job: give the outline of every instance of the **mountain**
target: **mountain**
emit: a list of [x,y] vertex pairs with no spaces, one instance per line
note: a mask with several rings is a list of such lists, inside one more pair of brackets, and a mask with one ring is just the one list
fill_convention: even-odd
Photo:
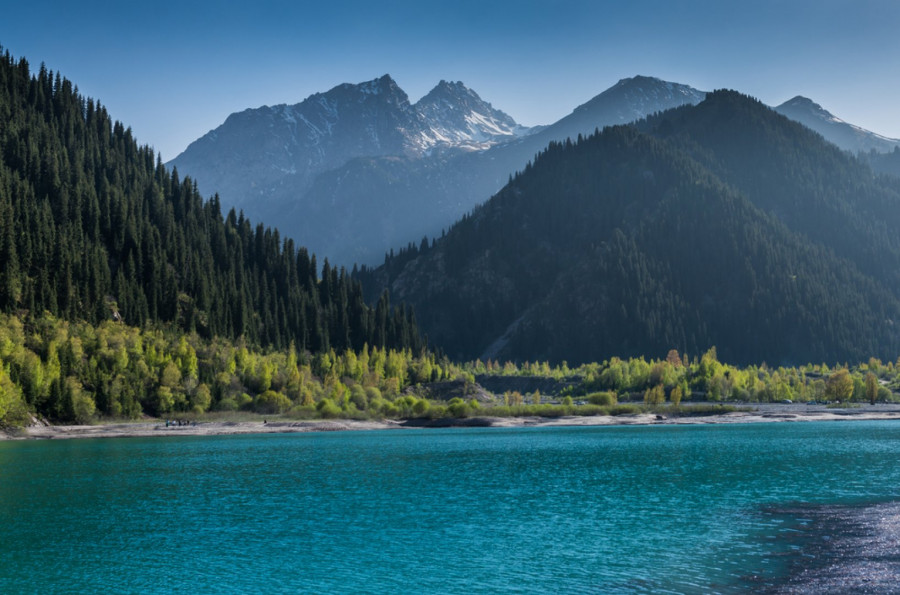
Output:
[[164,325],[208,337],[225,336],[263,346],[285,347],[292,344],[299,350],[361,349],[364,344],[416,349],[422,346],[413,316],[404,308],[391,309],[385,296],[374,309],[365,304],[361,286],[344,272],[325,266],[320,277],[316,258],[290,240],[283,241],[278,231],[256,224],[232,211],[223,217],[218,199],[204,202],[193,181],[169,172],[149,147],[138,145],[125,125],[114,121],[100,104],[79,95],[72,83],[42,68],[33,74],[25,58],[15,62],[8,52],[0,60],[0,113],[5,114],[0,139],[0,310],[26,319],[45,313],[66,320],[84,320],[95,324],[112,318],[138,325]]
[[872,355],[892,359],[900,347],[900,240],[894,231],[900,223],[900,180],[874,176],[868,167],[804,127],[752,99],[733,92],[719,90],[700,102],[656,114],[634,126],[609,128],[581,141],[554,143],[485,204],[464,217],[434,244],[411,245],[374,270],[365,269],[359,274],[369,288],[387,288],[394,297],[413,304],[422,330],[452,357],[583,362],[628,355],[664,354],[671,348],[697,355],[714,345],[728,361],[786,363],[867,359]]
[[798,122],[819,133],[827,140],[845,150],[855,153],[874,151],[878,153],[888,153],[900,146],[900,140],[888,138],[841,120],[810,99],[801,96],[797,96],[776,107],[776,111]]
[[223,124],[194,142],[169,164],[195,178],[204,193],[218,192],[227,206],[236,206],[255,216],[258,207],[277,216],[278,211],[266,208],[266,202],[277,201],[286,194],[295,197],[303,195],[318,174],[338,167],[357,157],[397,156],[418,157],[434,149],[484,147],[526,131],[505,114],[493,108],[461,83],[442,82],[416,105],[410,104],[408,96],[389,75],[360,84],[342,84],[325,93],[314,94],[299,104],[250,109],[229,116]]
[[494,108],[461,82],[448,82],[443,80],[414,106],[424,120],[429,140],[435,145],[442,144],[449,147],[470,148],[475,150],[484,149],[498,142],[504,142],[529,133],[529,129],[519,125],[508,115]]
[[443,81],[413,106],[389,76],[360,85],[342,85],[324,94],[316,94],[298,105],[250,110],[230,116],[223,125],[197,141],[170,163],[196,179],[202,192],[218,192],[224,205],[235,205],[257,220],[278,222],[280,230],[336,264],[379,263],[388,249],[404,245],[411,237],[435,236],[473,207],[487,199],[551,141],[590,134],[597,128],[622,123],[676,106],[701,101],[703,93],[684,86],[647,77],[624,79],[552,126],[527,130],[462,84]]
[[579,106],[570,114],[543,131],[541,139],[546,142],[564,140],[568,137],[575,139],[579,134],[586,135],[592,133],[595,129],[613,125],[626,124],[643,118],[651,114],[683,105],[697,104],[705,98],[706,93],[685,85],[661,80],[657,78],[644,76],[636,76],[620,80],[613,86],[584,104]]

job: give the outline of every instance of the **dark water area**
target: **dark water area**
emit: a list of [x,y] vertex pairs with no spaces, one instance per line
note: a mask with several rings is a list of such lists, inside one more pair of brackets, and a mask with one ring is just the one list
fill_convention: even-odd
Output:
[[875,504],[852,506],[830,505],[818,506],[801,504],[783,507],[768,507],[760,513],[779,529],[767,537],[773,545],[772,558],[780,558],[781,574],[773,577],[747,577],[748,584],[757,583],[756,592],[775,594],[871,593],[876,594],[900,593],[900,502],[887,502]]
[[459,428],[373,432],[9,442],[0,442],[0,593],[460,593],[899,593],[898,543],[900,519],[900,421],[857,421],[726,425],[565,428]]

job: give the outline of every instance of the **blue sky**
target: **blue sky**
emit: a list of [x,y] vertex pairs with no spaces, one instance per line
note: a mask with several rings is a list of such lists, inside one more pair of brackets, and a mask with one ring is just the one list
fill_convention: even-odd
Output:
[[26,57],[36,69],[42,61],[77,84],[82,93],[104,103],[114,117],[131,126],[140,143],[153,145],[167,161],[234,112],[262,105],[295,102],[344,82],[361,82],[389,73],[415,102],[441,79],[460,80],[525,125],[550,124],[622,78],[642,74],[691,85],[699,89],[734,88],[774,106],[798,94],[810,97],[841,118],[887,136],[900,138],[900,3],[895,0],[760,0],[736,2],[722,0],[536,1],[459,0],[442,2],[332,0],[327,2],[192,0],[145,2],[0,0],[0,43],[16,57]]

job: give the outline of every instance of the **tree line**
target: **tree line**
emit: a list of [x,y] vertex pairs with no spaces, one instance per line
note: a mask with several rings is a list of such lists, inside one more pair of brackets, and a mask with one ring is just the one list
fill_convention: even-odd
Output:
[[[900,361],[884,363],[874,358],[850,368],[845,364],[813,364],[792,368],[770,368],[764,364],[739,367],[718,361],[715,347],[692,359],[671,349],[663,359],[619,358],[569,368],[567,363],[474,361],[459,365],[428,351],[394,350],[365,345],[359,350],[330,350],[314,353],[291,346],[282,350],[256,348],[243,340],[203,337],[168,327],[140,328],[109,320],[96,325],[83,321],[70,322],[48,314],[24,321],[15,315],[0,314],[0,427],[30,424],[32,416],[59,423],[89,423],[106,419],[138,419],[144,416],[182,418],[242,411],[301,418],[417,418],[464,417],[470,415],[594,415],[638,412],[629,403],[639,402],[649,406],[703,402],[841,401],[846,402],[894,401],[900,385]],[[532,391],[506,390],[492,394],[478,389],[477,380],[485,376],[559,380],[562,388],[554,394]],[[453,389],[438,396],[440,386]]]
[[137,419],[144,415],[172,417],[217,412],[246,411],[271,414],[292,411],[301,416],[394,416],[411,411],[418,399],[403,401],[401,393],[411,385],[442,381],[461,369],[427,351],[397,350],[364,344],[360,350],[330,348],[313,353],[293,346],[280,350],[258,348],[241,339],[207,338],[166,327],[140,328],[109,320],[94,325],[85,321],[67,321],[48,314],[25,320],[10,314],[0,314],[0,426],[26,424],[32,415],[56,422],[88,423],[100,419]]

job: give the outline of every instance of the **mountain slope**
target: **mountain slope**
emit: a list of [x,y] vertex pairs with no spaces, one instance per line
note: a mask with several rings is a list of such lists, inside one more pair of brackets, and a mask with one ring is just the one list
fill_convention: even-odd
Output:
[[[267,108],[243,113],[197,142],[172,162],[180,171],[198,177],[201,191],[219,191],[224,204],[236,204],[256,219],[279,222],[280,229],[335,263],[379,263],[388,249],[403,245],[412,237],[435,236],[470,209],[492,195],[551,141],[590,134],[596,129],[702,99],[702,92],[649,77],[626,79],[579,108],[557,124],[538,131],[526,130],[460,83],[442,82],[412,107],[393,82],[383,78],[368,84],[387,88],[376,96],[365,94],[363,103],[336,99],[334,95],[354,95],[356,86],[346,85],[292,107]],[[357,141],[352,134],[332,135],[328,145],[317,139],[315,156],[298,159],[307,149],[284,149],[305,138],[302,125],[285,124],[282,111],[302,112],[310,122],[325,97],[334,105],[329,117],[342,120],[349,109],[359,121],[352,130],[366,130],[365,121],[374,111],[359,107],[387,97],[403,139],[380,143],[378,148]]]
[[[587,361],[618,355],[659,355],[672,348],[697,354],[714,344],[728,360],[782,363],[866,358],[872,355],[891,358],[900,346],[898,284],[891,271],[895,241],[883,235],[879,221],[866,228],[860,223],[885,207],[900,213],[899,189],[876,179],[866,167],[809,131],[748,98],[729,92],[716,92],[696,106],[685,106],[649,119],[640,128],[612,128],[579,143],[555,144],[486,204],[459,222],[437,244],[406,250],[375,271],[363,271],[363,278],[389,288],[394,296],[414,304],[423,332],[452,356]],[[857,246],[848,245],[839,227],[851,223]],[[769,161],[776,161],[793,154],[780,170]],[[823,185],[834,184],[833,190],[819,197]],[[784,193],[769,196],[774,187],[785,187]],[[862,267],[866,253],[873,262]]]
[[900,140],[885,137],[846,122],[834,116],[820,105],[805,97],[798,96],[783,103],[775,108],[777,112],[808,127],[822,135],[825,139],[843,149],[854,153],[874,151],[880,153],[888,153],[900,146]]
[[435,145],[442,144],[452,147],[483,149],[497,142],[507,141],[516,136],[527,133],[527,129],[518,125],[511,117],[483,100],[473,91],[460,82],[442,81],[414,106],[424,120],[428,131]]
[[725,182],[739,190],[759,208],[777,218],[793,230],[849,259],[869,275],[883,279],[893,288],[900,288],[900,237],[895,231],[900,225],[900,188],[896,180],[876,178],[869,168],[805,127],[778,115],[761,103],[733,92],[717,92],[693,109],[677,109],[648,119],[640,125],[641,129],[666,139],[705,165]]
[[570,114],[540,133],[545,146],[551,141],[564,140],[568,137],[575,139],[579,134],[588,135],[597,128],[634,122],[654,113],[685,105],[694,105],[705,99],[706,93],[685,85],[661,80],[657,78],[644,76],[637,76],[620,80],[616,84],[577,108]]
[[365,305],[361,287],[342,271],[326,267],[320,279],[316,259],[290,241],[283,242],[278,231],[256,225],[233,211],[223,218],[217,197],[204,203],[192,180],[169,173],[148,147],[138,147],[128,128],[111,120],[104,107],[79,95],[71,83],[42,69],[33,76],[26,60],[14,61],[8,52],[0,61],[0,113],[5,114],[0,134],[0,310],[25,317],[46,312],[66,320],[80,319],[95,323],[112,317],[132,324],[169,325],[209,337],[221,335],[269,346],[294,346],[315,351],[382,344],[415,348],[421,345],[413,318],[403,308],[392,312],[385,298],[376,309]]
[[230,116],[221,126],[198,139],[168,164],[194,177],[203,193],[220,193],[226,206],[244,208],[253,215],[253,201],[265,201],[281,187],[286,178],[290,179],[294,193],[302,193],[318,173],[336,167],[357,156],[399,155],[421,151],[429,145],[421,119],[406,95],[388,75],[357,85],[344,84],[323,93],[313,95],[297,105],[281,105],[247,110]]
[[324,93],[316,93],[297,105],[266,106],[231,115],[223,124],[194,142],[169,164],[197,179],[202,192],[221,194],[225,206],[236,206],[255,216],[257,208],[288,195],[296,199],[305,193],[317,175],[340,166],[357,157],[398,156],[418,157],[434,149],[483,148],[526,131],[505,114],[497,110],[461,83],[442,82],[414,106],[406,94],[388,74],[380,78],[360,84],[342,84]]

